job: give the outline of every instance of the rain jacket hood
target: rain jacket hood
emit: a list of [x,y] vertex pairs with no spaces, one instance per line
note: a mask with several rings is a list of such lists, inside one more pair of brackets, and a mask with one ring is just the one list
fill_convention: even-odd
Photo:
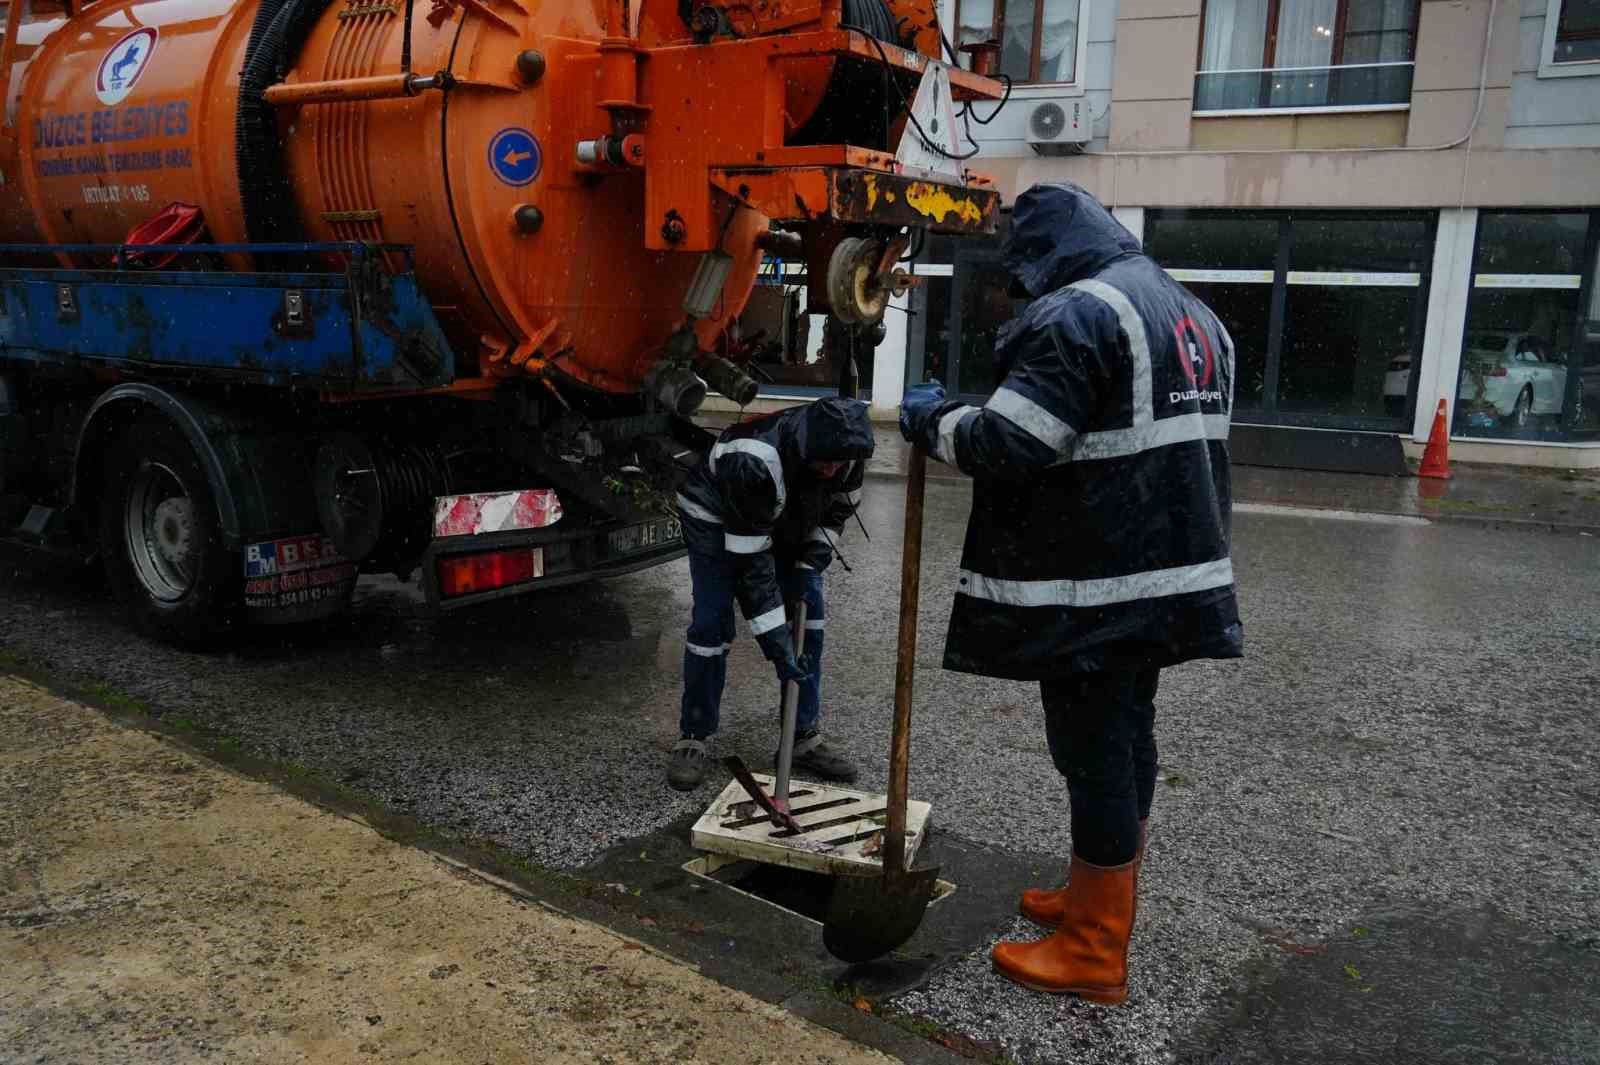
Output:
[[1086,191],[1071,183],[1035,185],[1018,197],[1013,209],[1011,231],[1001,250],[1005,266],[1033,299],[1072,283],[1092,275],[1125,254],[1141,252],[1141,243]]
[[794,445],[801,461],[847,461],[868,458],[874,451],[874,437],[866,405],[858,401],[835,397],[825,397],[806,406],[797,424]]

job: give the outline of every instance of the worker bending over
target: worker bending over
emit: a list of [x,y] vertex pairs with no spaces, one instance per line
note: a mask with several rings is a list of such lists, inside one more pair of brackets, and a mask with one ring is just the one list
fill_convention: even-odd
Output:
[[1024,892],[1021,912],[1054,932],[1040,942],[1000,942],[992,952],[996,970],[1026,987],[1114,1004],[1126,998],[1127,951],[1134,918],[1137,879],[1156,775],[1154,704],[1161,668],[1196,658],[1240,658],[1243,644],[1230,559],[1230,477],[1227,441],[1235,368],[1233,344],[1213,313],[1143,253],[1137,240],[1083,189],[1066,184],[1034,186],[1018,198],[1002,256],[1014,282],[1034,301],[1000,332],[995,351],[998,387],[982,409],[947,401],[937,383],[914,387],[902,403],[901,430],[908,439],[974,478],[974,496],[945,651],[945,669],[1040,683],[1049,750],[1070,795],[1072,861],[1065,887]]
[[[708,743],[718,729],[727,658],[735,633],[733,606],[736,598],[766,658],[774,663],[780,681],[797,681],[800,687],[792,768],[832,781],[851,782],[857,773],[850,760],[824,743],[821,732],[821,665],[826,614],[822,578],[846,522],[853,516],[874,439],[864,403],[831,397],[729,427],[687,480],[677,498],[690,563],[693,603],[685,653],[679,740],[670,757],[667,780],[677,790],[691,790],[703,781],[709,756]],[[786,605],[804,600],[807,616],[803,656],[796,656],[786,617]]]

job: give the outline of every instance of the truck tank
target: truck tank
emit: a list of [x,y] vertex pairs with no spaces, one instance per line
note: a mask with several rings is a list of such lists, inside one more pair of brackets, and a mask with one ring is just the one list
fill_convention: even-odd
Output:
[[[718,353],[734,353],[728,330],[743,308],[765,253],[806,259],[812,309],[870,325],[902,278],[893,268],[913,228],[964,234],[992,230],[998,197],[962,165],[952,101],[999,98],[999,85],[938,60],[941,40],[930,0],[765,0],[723,6],[709,0],[267,0],[32,0],[10,4],[0,81],[7,107],[0,149],[0,242],[117,243],[170,203],[197,204],[212,242],[355,241],[414,245],[416,274],[455,349],[460,378],[545,378],[565,392],[636,396],[663,362],[701,373],[728,392],[744,385]],[[228,266],[258,269],[267,256],[231,255]],[[62,250],[60,266],[95,265]]]

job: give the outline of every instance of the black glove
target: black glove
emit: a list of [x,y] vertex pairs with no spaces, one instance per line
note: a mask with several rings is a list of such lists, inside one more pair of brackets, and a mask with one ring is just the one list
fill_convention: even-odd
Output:
[[785,683],[792,681],[806,685],[811,683],[810,674],[805,670],[795,655],[788,627],[784,625],[758,636],[757,641],[767,659],[773,663],[779,680]]

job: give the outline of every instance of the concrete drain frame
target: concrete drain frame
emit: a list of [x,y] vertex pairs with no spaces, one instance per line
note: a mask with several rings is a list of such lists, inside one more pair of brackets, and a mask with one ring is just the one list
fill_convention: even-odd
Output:
[[[800,833],[776,827],[736,782],[730,782],[691,829],[691,845],[703,854],[682,865],[687,873],[734,890],[820,925],[831,893],[833,878],[840,875],[881,876],[882,865],[875,848],[880,847],[885,808],[885,797],[827,785],[797,782],[790,794],[790,811],[802,829]],[[910,800],[907,809],[907,864],[912,863],[931,822],[931,804]],[[935,904],[955,892],[955,883],[939,880],[932,899]],[[752,774],[769,794],[774,780],[769,774]]]

